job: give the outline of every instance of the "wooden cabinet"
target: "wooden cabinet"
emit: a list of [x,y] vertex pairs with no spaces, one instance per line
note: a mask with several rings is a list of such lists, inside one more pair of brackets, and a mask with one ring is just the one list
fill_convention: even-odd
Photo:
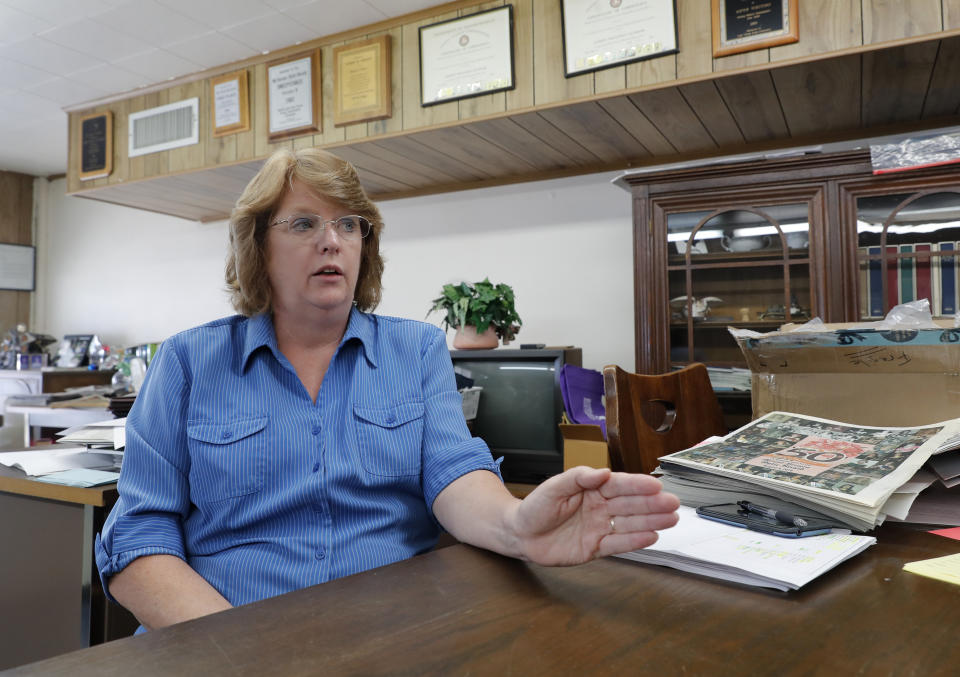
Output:
[[772,331],[785,322],[803,322],[817,316],[827,323],[881,319],[896,304],[926,298],[935,317],[950,317],[956,314],[960,287],[960,177],[951,166],[873,176],[868,151],[823,153],[624,176],[621,181],[633,194],[635,264],[636,370],[641,373],[660,373],[694,360],[717,366],[747,366],[727,327]]

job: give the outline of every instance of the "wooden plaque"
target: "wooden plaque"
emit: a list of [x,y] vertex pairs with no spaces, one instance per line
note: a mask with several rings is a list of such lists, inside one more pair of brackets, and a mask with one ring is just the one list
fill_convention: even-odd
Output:
[[321,55],[319,48],[267,64],[268,139],[272,141],[321,131]]
[[80,164],[79,179],[83,181],[109,176],[112,170],[113,143],[112,138],[112,111],[86,115],[80,118],[80,146],[79,150]]
[[754,0],[712,0],[712,20],[713,56],[718,57],[795,42],[799,40],[798,19],[798,0],[765,0],[759,3]]
[[250,130],[248,71],[243,70],[213,77],[210,82],[211,120],[212,136],[217,137]]
[[392,113],[391,86],[391,40],[388,34],[367,40],[333,48],[334,110],[333,114],[334,126],[341,126],[359,122],[389,118]]

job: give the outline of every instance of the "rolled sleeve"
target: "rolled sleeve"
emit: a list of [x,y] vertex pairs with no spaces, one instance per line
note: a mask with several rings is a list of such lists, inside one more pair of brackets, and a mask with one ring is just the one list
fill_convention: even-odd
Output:
[[104,591],[109,595],[108,580],[138,557],[156,554],[170,554],[186,560],[182,522],[188,514],[190,506],[188,477],[189,465],[183,422],[187,396],[187,381],[173,347],[165,343],[151,364],[148,375],[126,422],[126,445],[118,489],[119,497],[95,542],[95,556]]
[[482,439],[471,437],[463,416],[461,395],[456,391],[456,382],[444,335],[439,329],[433,328],[427,335],[421,357],[423,366],[423,387],[425,406],[425,418],[423,448],[423,491],[426,504],[432,513],[433,502],[442,490],[457,478],[476,470],[487,470],[497,475],[502,481],[498,462],[494,460],[488,447]]

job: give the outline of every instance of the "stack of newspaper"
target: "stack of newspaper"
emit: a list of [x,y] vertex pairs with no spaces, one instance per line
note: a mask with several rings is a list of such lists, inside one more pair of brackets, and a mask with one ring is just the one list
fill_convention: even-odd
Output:
[[827,518],[858,531],[867,531],[882,523],[887,516],[904,519],[917,496],[927,485],[911,480],[931,456],[960,447],[960,419],[913,428],[890,428],[859,426],[796,414],[772,412],[717,440],[660,458],[660,472],[666,490],[676,494],[684,504],[695,506],[748,500],[803,516]]

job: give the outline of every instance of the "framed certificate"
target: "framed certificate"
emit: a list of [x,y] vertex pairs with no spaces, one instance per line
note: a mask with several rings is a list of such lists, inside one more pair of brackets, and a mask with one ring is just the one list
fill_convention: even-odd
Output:
[[507,5],[468,16],[421,27],[419,31],[421,86],[421,105],[426,106],[515,88],[513,49],[513,6]]
[[371,39],[333,48],[334,111],[333,117],[335,127],[365,121],[387,118],[392,115],[391,96],[391,44],[390,35],[384,35]]
[[211,114],[211,123],[212,135],[215,137],[250,130],[248,71],[243,70],[213,77],[210,84]]
[[761,3],[754,0],[712,0],[712,20],[713,56],[718,57],[795,42],[799,40],[798,19],[798,0],[765,0]]
[[570,77],[584,73],[678,52],[675,0],[561,0],[565,76]]
[[271,141],[320,131],[321,123],[320,68],[320,50],[316,49],[312,51],[267,64],[268,137]]
[[80,146],[79,150],[80,162],[79,179],[85,181],[108,176],[112,170],[113,143],[112,112],[105,112],[86,115],[80,118]]

